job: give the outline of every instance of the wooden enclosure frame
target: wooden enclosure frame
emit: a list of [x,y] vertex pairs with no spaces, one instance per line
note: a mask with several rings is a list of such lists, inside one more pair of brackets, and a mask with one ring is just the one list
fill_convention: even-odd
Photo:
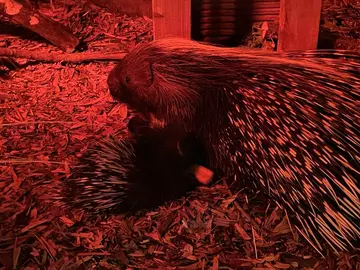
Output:
[[166,37],[174,37],[191,38],[191,0],[152,0],[153,20],[153,27],[154,39],[158,39]]
[[[322,0],[280,0],[279,27],[278,51],[317,49],[319,30]],[[154,39],[158,39],[166,37],[174,37],[191,38],[191,0],[152,0],[153,17],[154,27]]]

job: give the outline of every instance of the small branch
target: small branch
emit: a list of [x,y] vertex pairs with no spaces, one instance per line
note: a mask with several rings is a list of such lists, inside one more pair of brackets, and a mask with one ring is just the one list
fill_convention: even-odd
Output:
[[38,34],[62,50],[69,53],[74,51],[80,42],[78,38],[74,35],[72,33],[70,29],[59,23],[50,19],[36,11],[28,7],[23,5],[19,2],[15,0],[0,0],[0,14],[10,19],[14,24],[18,24]]
[[83,123],[81,122],[74,122],[56,121],[36,121],[32,122],[22,122],[10,123],[0,124],[0,127],[5,127],[23,125],[27,125],[44,124],[70,124]]
[[10,159],[8,160],[0,160],[0,164],[25,164],[36,163],[53,164],[66,165],[66,163],[64,162],[49,161],[37,160],[32,160],[14,159]]
[[0,57],[3,56],[17,58],[23,58],[45,62],[76,62],[97,61],[95,60],[102,61],[116,61],[122,59],[126,54],[125,52],[113,53],[94,52],[92,53],[58,53],[40,52],[42,53],[31,51],[14,49],[4,48],[0,48]]

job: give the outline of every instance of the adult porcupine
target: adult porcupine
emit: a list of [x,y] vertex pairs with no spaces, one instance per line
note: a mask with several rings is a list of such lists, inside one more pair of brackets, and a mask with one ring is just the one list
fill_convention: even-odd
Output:
[[345,52],[323,52],[324,56],[339,56],[333,58],[323,57],[316,51],[284,54],[246,49],[217,47],[185,39],[167,38],[141,45],[128,54],[109,74],[108,83],[111,95],[136,110],[145,114],[152,114],[168,123],[177,123],[188,131],[197,133],[204,142],[211,160],[211,166],[223,169],[226,174],[268,192],[278,203],[296,216],[294,223],[303,236],[321,253],[322,245],[318,240],[322,237],[336,252],[351,249],[360,237],[360,188],[359,184],[360,172],[360,63],[342,60],[341,56],[360,59],[358,54]]
[[177,199],[200,184],[201,180],[197,171],[201,166],[205,166],[207,157],[203,146],[190,134],[186,134],[182,137],[175,134],[172,128],[159,128],[149,129],[145,125],[131,136],[126,138],[115,139],[111,137],[92,146],[80,159],[77,168],[74,173],[65,183],[65,197],[67,202],[71,207],[82,208],[93,214],[107,214],[132,212],[137,210],[154,208],[169,200]]

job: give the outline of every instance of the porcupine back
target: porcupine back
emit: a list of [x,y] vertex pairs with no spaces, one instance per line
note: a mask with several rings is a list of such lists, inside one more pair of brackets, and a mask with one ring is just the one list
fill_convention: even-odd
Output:
[[[169,123],[182,122],[186,129],[197,132],[207,144],[210,156],[214,157],[213,166],[223,169],[229,175],[256,189],[262,188],[289,212],[295,215],[294,225],[321,254],[322,248],[321,237],[336,251],[346,250],[359,240],[360,234],[360,185],[360,67],[358,54],[344,51],[278,53],[217,47],[181,39],[162,39],[138,47],[126,56],[109,76],[109,87],[112,95],[137,110],[150,112]],[[138,63],[149,63],[151,81],[144,82],[145,67]],[[132,82],[128,86],[118,77],[122,74],[128,75]],[[345,55],[349,60],[339,59]]]

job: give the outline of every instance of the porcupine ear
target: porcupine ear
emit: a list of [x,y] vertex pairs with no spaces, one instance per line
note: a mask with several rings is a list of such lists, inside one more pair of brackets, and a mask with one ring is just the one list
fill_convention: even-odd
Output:
[[149,87],[153,85],[154,81],[154,74],[152,64],[149,63],[151,62],[146,61],[142,63],[142,67],[141,69],[142,71],[136,76],[139,76],[138,80],[140,80],[142,86],[145,87]]
[[151,84],[152,85],[154,81],[154,75],[153,68],[153,64],[148,63],[149,67],[148,65],[149,71],[149,72]]

